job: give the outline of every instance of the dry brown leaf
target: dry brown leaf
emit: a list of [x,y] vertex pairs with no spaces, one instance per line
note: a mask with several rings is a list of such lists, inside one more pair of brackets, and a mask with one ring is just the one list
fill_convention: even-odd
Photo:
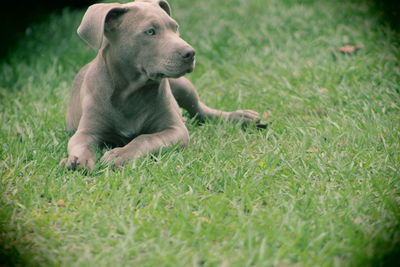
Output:
[[307,149],[306,151],[310,153],[314,153],[318,151],[316,148],[310,147],[312,148]]
[[321,88],[318,90],[322,93],[328,93],[329,91],[329,89],[325,88]]
[[357,45],[353,46],[352,45],[348,45],[346,46],[345,46],[338,48],[338,51],[345,54],[349,54],[357,52],[360,48],[361,50],[361,46]]
[[203,222],[210,223],[210,220],[208,218],[201,216],[199,216],[198,219]]
[[261,119],[266,120],[271,116],[271,113],[269,111],[265,111],[261,116]]
[[65,201],[61,199],[57,201],[56,204],[58,206],[65,206]]

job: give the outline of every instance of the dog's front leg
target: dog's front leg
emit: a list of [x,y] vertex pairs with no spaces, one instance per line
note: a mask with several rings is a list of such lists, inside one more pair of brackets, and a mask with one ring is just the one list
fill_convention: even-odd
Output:
[[124,146],[115,148],[109,151],[104,154],[101,160],[102,162],[109,163],[118,168],[125,164],[145,155],[157,152],[163,147],[172,146],[170,145],[178,144],[182,146],[186,146],[189,140],[189,136],[186,128],[183,124],[181,127],[171,127],[163,131],[157,133],[151,134],[146,134],[140,135]]
[[81,167],[88,169],[93,169],[95,164],[96,155],[93,147],[95,143],[95,138],[91,135],[84,132],[78,130],[71,138],[68,143],[68,154],[69,154],[68,158],[63,159],[60,164],[64,165],[71,170],[75,170]]

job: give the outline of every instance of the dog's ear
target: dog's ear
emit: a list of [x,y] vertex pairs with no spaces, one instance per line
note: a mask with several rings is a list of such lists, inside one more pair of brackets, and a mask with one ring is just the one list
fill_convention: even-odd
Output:
[[113,3],[108,4],[95,4],[90,6],[86,12],[77,31],[79,36],[90,45],[94,49],[96,50],[100,49],[103,42],[104,30],[110,30],[116,27],[120,22],[121,15],[127,12],[127,8],[124,8],[121,4]]
[[167,1],[163,0],[162,0],[158,2],[159,6],[170,16],[171,16],[171,11],[170,6]]
[[134,2],[145,2],[158,4],[170,17],[171,15],[171,11],[170,6],[167,1],[163,0],[137,0]]

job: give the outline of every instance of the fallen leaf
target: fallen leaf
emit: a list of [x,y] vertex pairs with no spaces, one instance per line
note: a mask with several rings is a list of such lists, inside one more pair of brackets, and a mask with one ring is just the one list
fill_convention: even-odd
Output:
[[357,45],[353,46],[352,45],[348,45],[346,46],[345,46],[338,48],[338,51],[345,54],[349,54],[357,52],[360,48],[361,50],[361,46]]
[[210,220],[208,218],[201,216],[199,216],[198,219],[203,222],[210,223]]
[[56,204],[58,206],[65,206],[65,201],[61,199],[57,201]]
[[269,118],[271,115],[272,114],[268,111],[266,111],[262,114],[261,119],[265,120]]
[[329,89],[325,88],[321,88],[318,90],[322,93],[328,93],[329,91]]
[[312,148],[307,149],[306,151],[310,153],[314,153],[318,151],[316,148],[310,147]]

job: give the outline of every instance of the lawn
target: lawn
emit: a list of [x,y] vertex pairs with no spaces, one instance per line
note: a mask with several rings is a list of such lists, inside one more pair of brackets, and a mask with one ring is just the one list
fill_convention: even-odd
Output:
[[[156,155],[143,158],[121,170],[114,170],[100,164],[90,173],[67,171],[57,165],[66,155],[66,146],[70,136],[65,127],[65,113],[72,80],[78,69],[96,55],[75,33],[84,11],[67,9],[29,27],[11,54],[0,63],[0,172],[1,176],[0,225],[1,263],[41,266],[341,266],[373,266],[393,263],[400,249],[400,54],[399,35],[385,23],[382,13],[369,1],[232,0],[227,2],[170,0],[173,15],[180,24],[181,36],[197,50],[197,68],[189,77],[198,88],[203,101],[210,106],[226,110],[253,109],[261,113],[270,126],[265,130],[247,129],[222,121],[210,121],[200,126],[188,119],[191,142],[186,149],[169,148]],[[346,55],[336,50],[345,45],[361,45],[359,52]]]

